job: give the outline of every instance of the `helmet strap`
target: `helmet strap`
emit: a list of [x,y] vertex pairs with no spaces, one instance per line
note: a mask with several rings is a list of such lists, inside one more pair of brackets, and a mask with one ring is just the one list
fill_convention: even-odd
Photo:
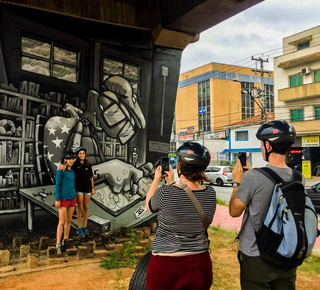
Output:
[[273,151],[273,150],[272,148],[269,152],[267,149],[266,144],[266,140],[263,140],[264,147],[265,149],[266,161],[269,162],[269,156]]

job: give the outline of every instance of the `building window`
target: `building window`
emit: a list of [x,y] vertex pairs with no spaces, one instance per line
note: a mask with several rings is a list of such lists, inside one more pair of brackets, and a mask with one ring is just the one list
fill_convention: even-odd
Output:
[[298,50],[301,50],[309,47],[310,45],[310,41],[304,41],[306,42],[302,42],[298,44]]
[[22,53],[21,66],[22,70],[64,80],[75,83],[79,83],[80,61],[80,52],[78,51],[64,48],[60,45],[52,41],[45,42],[28,37],[22,36],[21,43],[21,49]]
[[199,130],[205,132],[211,131],[210,107],[210,80],[206,80],[198,83],[198,118]]
[[320,120],[320,107],[315,107],[315,118],[316,120]]
[[140,94],[140,66],[135,65],[127,63],[123,61],[113,59],[105,57],[104,56],[103,65],[103,80],[105,80],[108,76],[113,75],[120,75],[127,79],[130,83],[132,85],[133,91],[138,97]]
[[303,84],[302,81],[302,76],[301,74],[297,74],[299,75],[290,76],[290,87],[292,87],[299,86]]
[[248,141],[248,131],[236,131],[235,134],[235,140],[238,141]]
[[264,88],[265,106],[266,112],[274,112],[274,92],[273,94],[274,86],[272,85],[265,85]]
[[315,72],[314,70],[314,82],[320,82],[320,70],[316,70]]
[[295,110],[291,110],[291,120],[292,122],[299,121],[303,121],[303,109],[297,109]]
[[246,119],[254,116],[254,101],[250,94],[248,94],[254,87],[254,83],[242,82],[242,84],[247,90],[247,91],[244,89],[241,90],[241,94],[242,112],[242,119]]

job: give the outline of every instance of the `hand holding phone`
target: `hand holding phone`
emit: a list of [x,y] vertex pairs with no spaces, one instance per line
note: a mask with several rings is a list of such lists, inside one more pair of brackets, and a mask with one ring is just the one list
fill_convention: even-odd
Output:
[[238,155],[238,159],[240,160],[242,167],[246,166],[246,152],[239,152]]
[[161,157],[160,160],[160,164],[162,168],[162,174],[165,174],[165,171],[169,171],[169,158],[167,157]]

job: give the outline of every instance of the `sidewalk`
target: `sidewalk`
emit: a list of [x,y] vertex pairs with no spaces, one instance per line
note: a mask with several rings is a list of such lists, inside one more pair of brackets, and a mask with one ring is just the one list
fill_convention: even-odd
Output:
[[[229,214],[229,210],[227,206],[225,206],[217,205],[216,210],[213,221],[211,225],[216,227],[219,226],[222,228],[229,230],[234,230],[239,231],[241,226],[242,218],[242,214],[241,216],[236,218],[232,218]],[[313,251],[314,254],[320,255],[320,235],[316,240],[316,242]]]

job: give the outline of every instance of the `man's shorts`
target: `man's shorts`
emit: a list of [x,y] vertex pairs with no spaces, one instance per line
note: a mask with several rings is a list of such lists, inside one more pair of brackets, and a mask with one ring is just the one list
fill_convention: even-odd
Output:
[[76,194],[77,192],[77,196],[82,195],[87,196],[91,196],[91,192],[85,192],[77,191]]
[[76,205],[76,198],[75,198],[71,200],[64,199],[60,199],[60,206],[63,207],[75,207]]

